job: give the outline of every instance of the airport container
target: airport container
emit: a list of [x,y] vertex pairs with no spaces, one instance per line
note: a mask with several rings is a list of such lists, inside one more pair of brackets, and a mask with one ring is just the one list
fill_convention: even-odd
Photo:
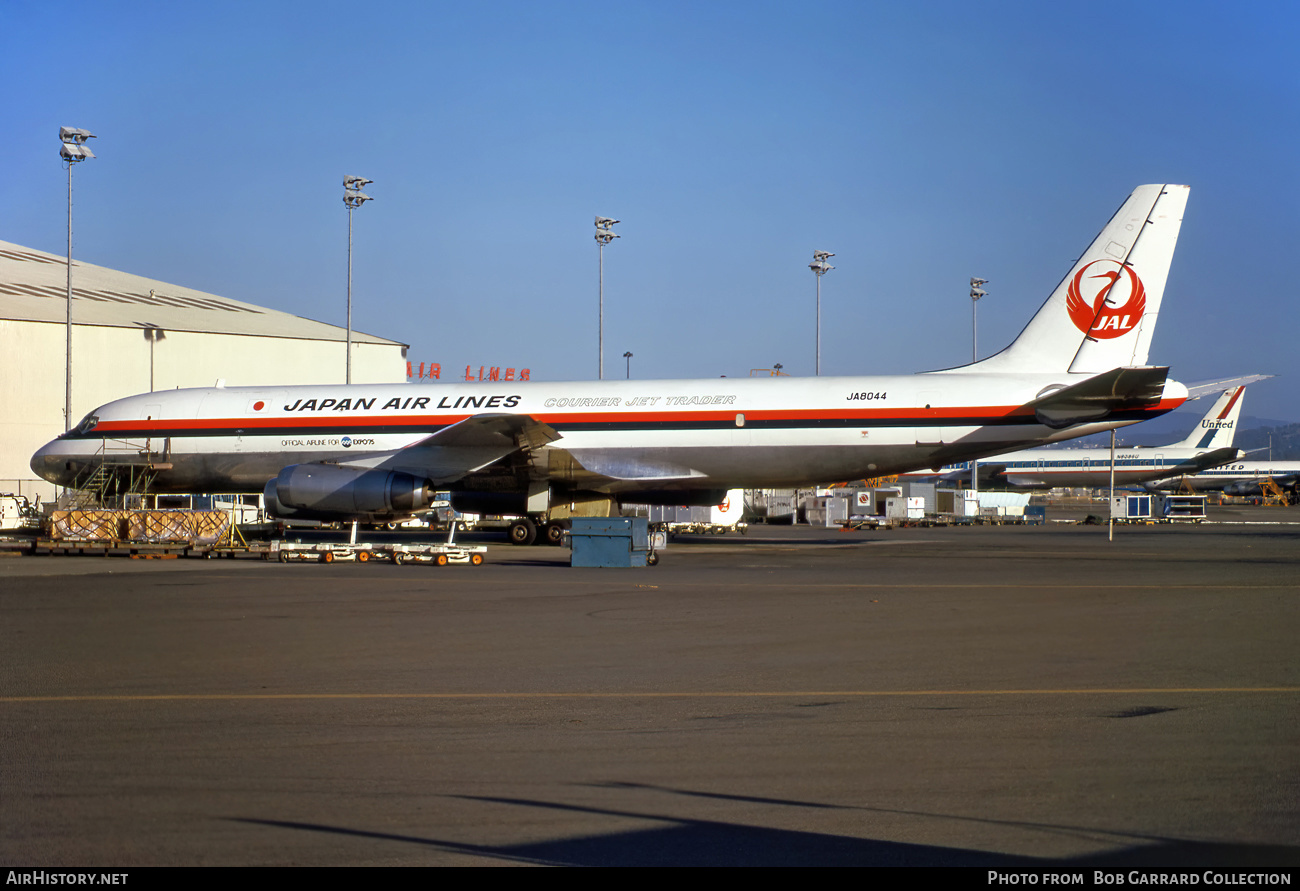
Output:
[[979,517],[979,508],[978,493],[970,490],[938,490],[936,494],[937,514],[960,518]]
[[1149,495],[1122,495],[1111,498],[1111,518],[1115,520],[1152,520],[1153,497]]
[[923,507],[926,515],[933,515],[938,513],[937,506],[937,485],[932,482],[919,482],[907,480],[900,483],[901,494],[906,497],[918,497],[923,499]]
[[572,548],[571,567],[627,567],[652,565],[656,558],[650,548],[647,517],[573,517],[569,534]]
[[825,526],[838,526],[848,521],[856,501],[856,494],[845,490],[839,490],[836,494],[829,496],[825,499]]
[[910,521],[921,520],[925,518],[925,502],[923,497],[891,497],[886,500],[886,507],[885,516],[892,521]]
[[[656,505],[648,505],[648,521],[655,524],[662,523],[666,524],[689,523],[693,522],[692,508],[688,506]],[[703,509],[707,512],[707,508]]]
[[794,516],[796,511],[796,493],[794,489],[770,489],[761,491],[761,499],[765,508],[765,515],[769,523],[774,519]]
[[1159,513],[1162,518],[1173,521],[1198,521],[1206,519],[1206,497],[1202,495],[1182,495],[1165,495],[1159,496]]
[[1023,518],[1031,495],[1027,492],[1003,492],[983,491],[978,493],[979,503],[981,516],[1013,521]]

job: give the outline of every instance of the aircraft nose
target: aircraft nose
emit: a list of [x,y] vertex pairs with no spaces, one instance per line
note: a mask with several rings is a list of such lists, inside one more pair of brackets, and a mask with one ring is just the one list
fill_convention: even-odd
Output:
[[48,443],[37,451],[31,458],[30,467],[41,478],[56,484],[64,484],[64,478],[67,474],[67,464],[68,456],[62,447],[63,443],[57,439]]

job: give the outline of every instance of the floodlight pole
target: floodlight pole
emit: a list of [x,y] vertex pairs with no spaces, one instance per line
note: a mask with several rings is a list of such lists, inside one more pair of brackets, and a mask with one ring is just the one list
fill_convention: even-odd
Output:
[[351,295],[352,273],[352,253],[353,207],[348,204],[348,236],[347,259],[346,334],[345,383],[351,385]]
[[598,379],[603,381],[603,248],[605,243],[597,234],[598,246],[598,334]]
[[95,156],[85,145],[87,139],[96,137],[84,129],[60,127],[60,138],[62,145],[60,153],[66,164],[68,173],[67,230],[66,331],[65,358],[65,433],[71,429],[72,406],[72,203],[72,168],[76,163]]
[[627,362],[626,373],[626,379],[630,380],[630,360],[633,356],[632,352],[628,351],[623,354],[624,357]]
[[68,177],[66,285],[66,329],[65,358],[66,362],[65,373],[65,433],[71,430],[72,378],[72,205],[72,170],[75,162],[69,158],[66,163]]
[[836,254],[823,251],[814,251],[814,260],[808,267],[814,272],[816,279],[816,341],[815,374],[819,376],[821,367],[821,311],[820,288],[821,277],[827,272],[834,268],[825,261]]
[[358,176],[344,176],[345,195],[343,200],[348,209],[347,291],[346,376],[346,384],[351,384],[352,331],[351,320],[352,301],[351,296],[352,272],[352,212],[366,201],[372,199],[360,191],[364,186],[371,184],[371,181]]
[[596,215],[595,220],[596,229],[595,238],[598,244],[599,262],[599,297],[598,320],[598,379],[603,380],[603,248],[615,238],[622,237],[612,231],[612,225],[618,224],[620,221]]
[[[978,300],[988,293],[980,287],[988,282],[988,280],[972,277],[970,281],[971,288],[970,293],[972,301],[972,363],[978,362],[976,308]],[[972,490],[978,493],[978,460],[972,460]]]
[[988,280],[972,277],[969,282],[971,286],[970,295],[972,302],[972,362],[978,361],[977,344],[977,326],[976,309],[978,300],[988,293],[982,289],[982,285],[988,283]]
[[1109,493],[1108,534],[1108,541],[1113,541],[1114,519],[1114,495],[1115,473],[1116,432],[1113,427],[1110,432],[1110,452]]

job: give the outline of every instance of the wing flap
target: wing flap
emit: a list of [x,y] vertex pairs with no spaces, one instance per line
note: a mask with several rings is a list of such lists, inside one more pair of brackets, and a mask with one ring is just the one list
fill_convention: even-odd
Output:
[[596,449],[571,450],[572,457],[587,471],[612,480],[625,481],[629,480],[662,482],[688,480],[701,478],[706,475],[695,469],[671,463],[642,452],[630,454]]

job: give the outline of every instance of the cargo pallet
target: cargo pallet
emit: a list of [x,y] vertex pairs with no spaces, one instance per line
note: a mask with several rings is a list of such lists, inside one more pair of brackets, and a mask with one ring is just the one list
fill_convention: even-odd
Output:
[[184,542],[168,543],[151,543],[114,540],[58,540],[43,538],[34,541],[30,546],[32,554],[40,556],[118,556],[136,558],[169,558],[199,556],[210,557],[215,549],[209,545],[196,545]]

